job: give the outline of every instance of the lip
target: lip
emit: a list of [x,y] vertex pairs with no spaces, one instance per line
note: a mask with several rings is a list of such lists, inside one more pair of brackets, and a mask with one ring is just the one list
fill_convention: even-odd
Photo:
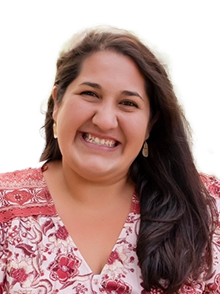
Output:
[[104,136],[101,134],[90,132],[89,131],[85,132],[87,131],[83,132],[82,131],[79,133],[84,134],[86,133],[87,134],[93,135],[92,136],[100,138],[98,139],[110,140],[115,141],[119,143],[120,143],[117,139],[111,136]]
[[[80,132],[79,135],[81,140],[84,144],[85,145],[91,148],[101,150],[105,150],[112,151],[118,149],[119,145],[121,144],[118,140],[111,136],[104,136],[96,133],[90,132]],[[100,138],[98,139],[110,140],[108,141],[113,141],[117,142],[117,145],[113,147],[107,146],[108,145],[104,145],[94,144],[96,143],[86,141],[83,136],[85,133],[88,134],[92,135],[92,136]]]

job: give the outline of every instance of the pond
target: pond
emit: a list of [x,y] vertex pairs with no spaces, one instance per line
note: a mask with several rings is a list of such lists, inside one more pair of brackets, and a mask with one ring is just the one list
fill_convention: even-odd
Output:
[[[0,91],[0,171],[6,171],[24,167],[33,164],[38,161],[44,142],[40,135],[39,130],[43,122],[43,116],[40,111],[41,100],[46,101],[46,97],[50,95],[48,85],[38,85],[34,84],[17,89],[8,89],[4,91]],[[203,75],[192,75],[188,78],[174,81],[178,92],[179,102],[183,107],[193,130],[194,146],[194,153],[197,163],[199,169],[210,174],[220,177],[220,75],[213,76]]]

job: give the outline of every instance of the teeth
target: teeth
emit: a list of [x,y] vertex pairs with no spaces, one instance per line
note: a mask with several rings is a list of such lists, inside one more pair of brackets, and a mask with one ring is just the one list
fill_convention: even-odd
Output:
[[116,146],[116,142],[113,140],[109,140],[101,139],[97,137],[93,136],[90,134],[87,133],[83,135],[84,139],[88,142],[98,144],[96,145],[101,145],[109,147],[114,147]]

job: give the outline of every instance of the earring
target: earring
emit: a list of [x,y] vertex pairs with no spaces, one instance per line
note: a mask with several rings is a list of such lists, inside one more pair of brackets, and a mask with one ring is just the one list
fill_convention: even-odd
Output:
[[148,145],[146,141],[145,141],[142,149],[142,153],[143,157],[146,157],[144,158],[148,157],[149,152],[148,151]]
[[57,135],[56,125],[56,122],[54,122],[53,125],[53,133],[55,140],[58,136]]

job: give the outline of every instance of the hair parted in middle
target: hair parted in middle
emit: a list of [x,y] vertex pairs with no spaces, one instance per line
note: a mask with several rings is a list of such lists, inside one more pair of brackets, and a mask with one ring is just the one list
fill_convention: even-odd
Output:
[[[92,29],[86,30],[74,36],[60,55],[57,62],[57,71],[54,84],[57,88],[56,102],[59,107],[68,85],[78,77],[83,61],[92,54],[99,51],[112,51],[130,57],[137,65],[146,82],[146,93],[149,98],[151,115],[150,120],[151,132],[147,142],[149,149],[149,157],[144,157],[140,151],[130,168],[130,178],[134,182],[140,201],[141,222],[137,245],[137,253],[143,277],[144,288],[149,291],[153,287],[159,287],[167,293],[175,293],[190,277],[197,278],[205,265],[207,269],[207,277],[210,272],[212,260],[211,248],[212,216],[209,211],[213,212],[208,193],[204,187],[195,166],[190,148],[190,129],[176,97],[171,82],[165,69],[148,47],[130,32],[113,28],[100,27]],[[42,161],[50,161],[63,158],[58,143],[53,134],[53,115],[54,101],[51,94],[49,98],[45,122],[46,145],[40,159]],[[207,254],[205,259],[203,256],[205,249]]]

